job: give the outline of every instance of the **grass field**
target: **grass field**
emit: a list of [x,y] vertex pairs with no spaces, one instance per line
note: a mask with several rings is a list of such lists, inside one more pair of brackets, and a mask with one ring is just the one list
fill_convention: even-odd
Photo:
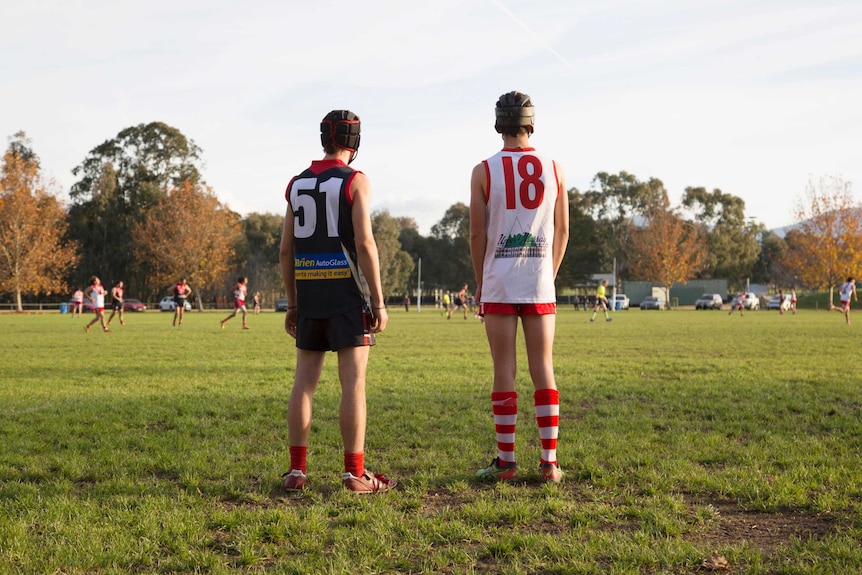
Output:
[[250,319],[251,331],[241,331],[238,319],[219,330],[220,313],[189,313],[183,328],[171,328],[171,313],[132,314],[110,333],[83,333],[84,319],[58,314],[0,316],[0,573],[118,574],[123,573],[543,573],[706,573],[714,549],[736,574],[862,573],[862,375],[859,367],[862,319],[848,327],[840,314],[803,310],[794,316],[762,311],[736,315],[705,311],[617,311],[614,322],[588,323],[589,313],[559,310],[555,355],[562,405],[558,456],[567,481],[559,486],[538,483],[539,439],[532,413],[532,390],[522,356],[518,382],[521,399],[517,454],[525,476],[523,485],[476,484],[472,474],[496,453],[489,402],[491,365],[482,325],[476,320],[444,319],[427,307],[421,314],[392,309],[389,329],[380,336],[369,365],[367,465],[400,481],[396,492],[363,498],[340,489],[341,447],[337,423],[338,388],[334,354],[329,357],[317,396],[309,457],[310,491],[293,496],[280,489],[280,475],[288,466],[285,417],[294,364],[293,342],[282,330],[283,315],[267,312]]

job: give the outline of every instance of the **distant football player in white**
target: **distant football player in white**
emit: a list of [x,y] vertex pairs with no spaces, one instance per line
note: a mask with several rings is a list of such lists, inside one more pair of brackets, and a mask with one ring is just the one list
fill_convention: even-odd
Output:
[[843,312],[845,318],[846,324],[850,325],[850,307],[851,297],[853,301],[858,301],[855,280],[853,277],[848,277],[846,282],[842,284],[839,291],[839,295],[841,303],[841,307],[833,306],[830,301],[830,310]]

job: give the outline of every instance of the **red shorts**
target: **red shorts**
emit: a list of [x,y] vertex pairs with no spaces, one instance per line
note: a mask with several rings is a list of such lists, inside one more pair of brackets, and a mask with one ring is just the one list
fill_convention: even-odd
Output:
[[481,302],[479,309],[479,315],[482,316],[488,314],[526,316],[535,315],[548,315],[555,314],[556,310],[556,303],[539,303],[535,304],[529,303],[515,304],[505,303]]
[[243,308],[245,305],[245,301],[243,300],[235,299],[234,301],[234,305],[235,309]]
[[841,308],[845,310],[850,309],[850,300],[846,300],[848,301],[841,301]]

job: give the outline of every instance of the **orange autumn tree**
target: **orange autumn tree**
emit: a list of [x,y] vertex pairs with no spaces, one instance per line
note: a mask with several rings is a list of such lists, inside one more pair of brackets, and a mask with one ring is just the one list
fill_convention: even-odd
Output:
[[238,216],[219,201],[211,189],[203,185],[185,181],[178,186],[168,191],[167,195],[132,228],[133,255],[136,262],[147,270],[148,278],[147,292],[155,299],[163,288],[185,277],[196,292],[196,299],[200,302],[202,296],[220,289],[224,283],[235,259],[237,248],[243,237]]
[[797,203],[795,217],[800,223],[786,235],[787,251],[782,262],[803,286],[815,289],[829,289],[831,302],[833,288],[850,276],[858,275],[862,265],[862,209],[855,201],[851,189],[851,184],[838,177],[823,177],[816,184],[810,179],[804,195]]
[[13,294],[18,312],[23,311],[22,294],[47,295],[64,292],[68,289],[65,279],[69,271],[78,262],[77,245],[63,240],[67,228],[66,213],[53,190],[54,184],[42,178],[38,157],[29,147],[29,141],[24,132],[17,132],[10,140],[10,145],[3,157],[3,164],[0,173],[0,292]]
[[703,267],[706,260],[706,244],[701,225],[685,221],[670,207],[666,197],[663,202],[648,209],[644,214],[645,224],[634,228],[627,243],[629,268],[632,279],[656,282],[664,287],[667,302],[669,303],[670,287],[675,283],[685,283],[696,275]]

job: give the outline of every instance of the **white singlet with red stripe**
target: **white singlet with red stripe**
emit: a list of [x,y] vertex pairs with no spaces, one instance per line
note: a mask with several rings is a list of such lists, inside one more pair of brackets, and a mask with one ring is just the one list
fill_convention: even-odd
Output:
[[483,162],[488,182],[486,205],[486,226],[487,242],[483,270],[482,301],[496,303],[550,303],[556,301],[553,271],[554,212],[559,186],[554,162],[536,153],[533,148],[504,149]]

